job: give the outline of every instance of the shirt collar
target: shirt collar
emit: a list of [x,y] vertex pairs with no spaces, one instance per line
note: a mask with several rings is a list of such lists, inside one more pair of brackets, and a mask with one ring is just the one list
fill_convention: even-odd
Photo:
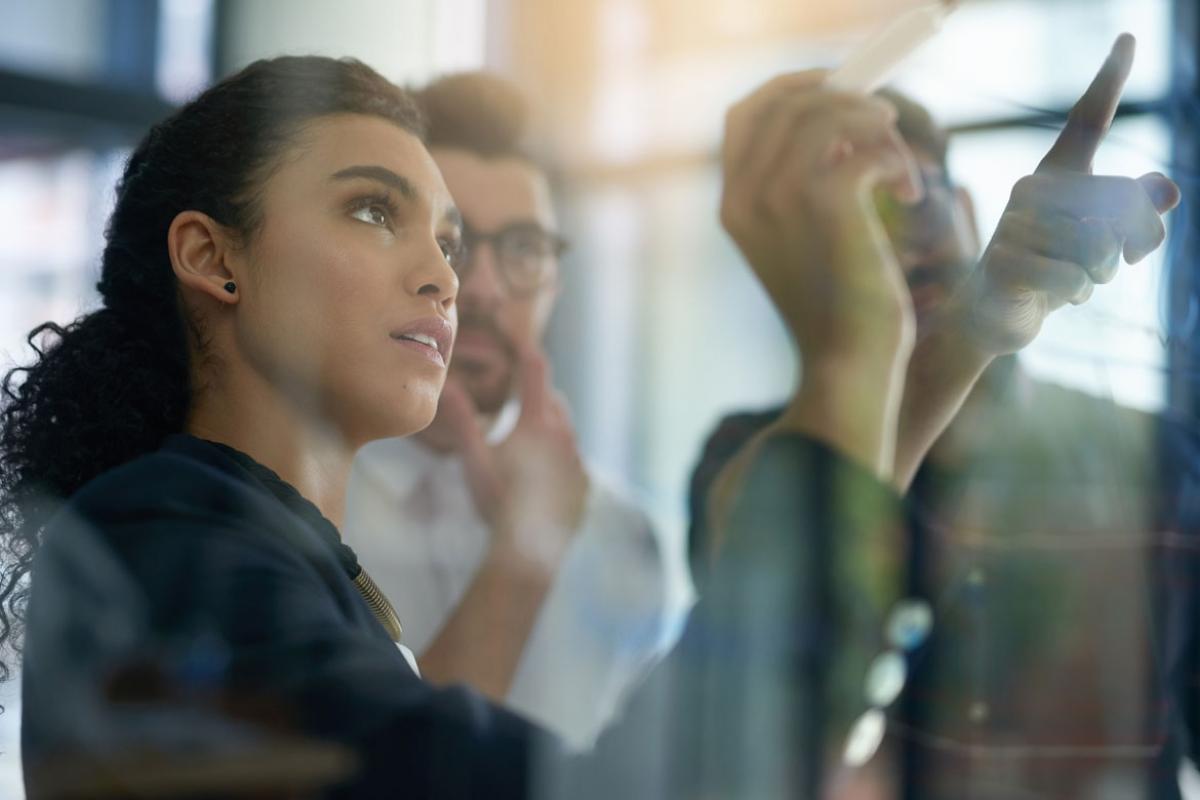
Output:
[[[456,452],[442,453],[422,444],[412,436],[385,439],[372,442],[364,446],[356,459],[355,468],[360,477],[387,487],[398,496],[405,496],[415,490],[420,480],[431,473],[443,473],[458,469],[459,456]],[[501,409],[484,436],[493,445],[502,441],[512,432],[520,415],[520,401],[511,397]]]

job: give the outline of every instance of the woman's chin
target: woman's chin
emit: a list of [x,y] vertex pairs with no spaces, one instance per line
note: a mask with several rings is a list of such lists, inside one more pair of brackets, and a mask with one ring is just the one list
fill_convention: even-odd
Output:
[[392,438],[411,436],[422,431],[432,423],[437,410],[436,401],[415,403],[411,402],[405,404],[405,408],[399,410],[394,406],[356,415],[355,422],[347,427],[346,436],[356,447],[360,447],[371,441]]
[[378,438],[386,438],[410,436],[425,430],[434,420],[437,410],[436,397],[433,401],[416,404],[411,404],[402,414],[394,416],[389,422],[386,435]]

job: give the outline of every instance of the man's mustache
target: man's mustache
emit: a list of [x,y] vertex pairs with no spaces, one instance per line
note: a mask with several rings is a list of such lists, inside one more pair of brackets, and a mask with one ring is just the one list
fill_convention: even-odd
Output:
[[949,291],[953,289],[970,274],[971,264],[959,262],[943,261],[943,262],[924,264],[908,269],[905,274],[905,280],[911,291],[931,284],[938,285]]
[[485,313],[460,311],[458,330],[460,336],[465,331],[489,336],[501,347],[510,358],[516,358],[517,348],[512,338],[500,326],[495,316]]

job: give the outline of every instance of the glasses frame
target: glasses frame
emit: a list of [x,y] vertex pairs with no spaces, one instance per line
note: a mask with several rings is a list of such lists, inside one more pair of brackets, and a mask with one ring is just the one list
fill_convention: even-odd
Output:
[[[528,297],[556,283],[558,279],[558,261],[569,248],[569,242],[558,234],[532,222],[517,222],[491,232],[480,232],[466,224],[462,224],[461,243],[458,254],[455,258],[454,268],[460,279],[465,280],[473,268],[474,256],[480,246],[486,244],[492,247],[499,275],[507,293],[514,297]],[[547,261],[553,261],[555,268],[547,270],[547,274],[535,284],[524,286],[514,283],[513,276],[515,270],[506,259],[503,243],[506,238],[518,233],[532,232],[542,237],[550,245],[550,252],[540,257]]]

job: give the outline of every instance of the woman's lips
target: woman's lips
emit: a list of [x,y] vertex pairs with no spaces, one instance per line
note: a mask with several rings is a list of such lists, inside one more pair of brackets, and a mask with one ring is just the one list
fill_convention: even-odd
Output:
[[394,341],[444,368],[448,361],[454,338],[454,328],[446,319],[439,317],[428,317],[417,320],[389,334]]
[[431,362],[445,369],[446,363],[439,350],[434,345],[406,337],[392,337],[400,345],[425,358]]
[[489,332],[477,329],[462,328],[455,342],[455,351],[456,363],[467,362],[493,362],[505,360],[507,356],[507,352],[502,343]]

